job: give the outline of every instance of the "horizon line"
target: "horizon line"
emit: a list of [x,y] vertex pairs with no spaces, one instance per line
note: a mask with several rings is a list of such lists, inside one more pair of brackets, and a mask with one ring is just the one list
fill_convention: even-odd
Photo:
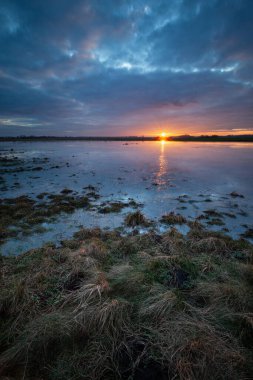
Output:
[[29,135],[7,136],[0,136],[0,141],[29,140],[77,140],[108,141],[112,140],[119,141],[178,141],[176,140],[185,141],[198,141],[209,140],[213,141],[218,140],[230,140],[234,141],[237,140],[249,142],[253,142],[253,134],[236,134],[220,135],[214,134],[210,135],[206,134],[196,135],[182,134],[184,135],[179,135],[163,136],[159,135],[155,136],[135,135],[117,136],[72,136],[64,135],[60,136],[52,135]]

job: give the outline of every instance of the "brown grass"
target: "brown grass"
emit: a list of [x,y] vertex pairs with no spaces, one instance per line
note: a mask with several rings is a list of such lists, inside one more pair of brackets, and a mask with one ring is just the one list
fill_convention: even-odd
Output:
[[173,310],[176,306],[178,302],[176,295],[171,291],[164,288],[160,286],[155,286],[150,290],[150,294],[148,298],[143,302],[140,313],[141,317],[152,318],[150,319],[154,320],[159,323],[162,320],[167,317],[170,316]]
[[183,224],[187,222],[186,218],[183,216],[179,214],[175,214],[174,212],[170,212],[170,213],[163,215],[161,219],[161,222],[167,224],[172,224],[170,225],[177,224]]
[[[48,245],[15,258],[1,257],[0,298],[0,355],[1,375],[17,380],[21,378],[58,380],[79,379],[134,379],[157,378],[167,380],[172,379],[223,380],[252,378],[253,295],[252,246],[244,240],[235,241],[225,236],[205,230],[194,223],[189,234],[185,237],[174,228],[161,235],[153,231],[143,235],[131,236],[119,236],[118,232],[109,232],[98,229],[87,230],[83,229],[75,235],[74,242],[58,248],[53,245]],[[173,278],[180,272],[185,275],[187,286],[175,286]]]
[[148,220],[145,217],[140,211],[137,211],[133,213],[129,213],[126,217],[125,220],[125,224],[130,227],[141,226],[148,226],[149,224]]

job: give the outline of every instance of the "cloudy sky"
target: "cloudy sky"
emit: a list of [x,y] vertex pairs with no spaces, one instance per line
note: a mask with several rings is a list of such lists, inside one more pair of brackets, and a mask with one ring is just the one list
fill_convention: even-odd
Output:
[[197,133],[248,133],[253,131],[253,0],[247,0],[81,0],[0,0],[0,135],[136,135],[140,134],[155,135],[164,130],[170,134]]

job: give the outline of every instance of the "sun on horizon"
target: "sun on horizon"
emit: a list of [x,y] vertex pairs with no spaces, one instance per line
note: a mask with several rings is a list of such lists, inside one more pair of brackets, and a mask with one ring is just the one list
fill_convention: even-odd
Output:
[[161,132],[160,135],[160,140],[162,141],[166,139],[168,135],[166,132]]

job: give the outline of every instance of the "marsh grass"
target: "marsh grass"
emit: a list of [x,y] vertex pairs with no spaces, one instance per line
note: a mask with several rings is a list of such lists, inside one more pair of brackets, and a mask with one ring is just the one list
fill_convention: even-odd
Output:
[[[65,187],[59,194],[52,194],[45,192],[38,195],[35,199],[24,195],[16,198],[8,198],[0,201],[0,244],[4,243],[6,239],[17,236],[20,233],[24,235],[28,235],[34,232],[44,232],[46,228],[40,225],[43,223],[51,223],[59,214],[69,214],[74,212],[78,209],[90,210],[92,207],[94,211],[105,214],[110,213],[117,213],[121,212],[123,208],[128,207],[135,209],[139,206],[132,198],[127,202],[116,201],[114,202],[108,201],[99,205],[92,203],[101,196],[93,190],[85,195],[79,194]],[[144,225],[146,226],[150,224],[139,211],[131,215],[133,216],[129,220],[129,226]],[[73,239],[72,244],[78,244]],[[65,244],[71,244],[70,240]]]
[[163,223],[172,225],[177,224],[183,224],[187,222],[186,218],[180,214],[175,214],[174,212],[170,212],[170,213],[163,215],[160,221]]
[[126,216],[125,220],[125,224],[130,227],[141,226],[149,226],[150,224],[150,223],[145,217],[138,209],[136,212],[130,213]]
[[76,195],[70,195],[66,188],[61,194],[53,194],[43,193],[38,196],[36,200],[26,196],[20,196],[16,198],[11,198],[3,200],[0,204],[0,217],[1,221],[0,226],[0,243],[3,243],[8,237],[15,236],[20,232],[29,234],[35,226],[44,222],[48,222],[53,217],[62,213],[71,213],[80,208],[84,208],[86,209],[90,207],[90,202],[88,196]]
[[99,209],[99,213],[105,214],[110,213],[117,213],[121,212],[123,208],[128,207],[128,203],[120,202],[111,202],[107,203],[106,205],[106,203],[102,205]]
[[117,231],[105,231],[98,229],[83,229],[76,233],[71,241],[64,241],[58,249],[52,244],[26,253],[18,257],[1,257],[0,300],[0,358],[1,376],[14,379],[37,378],[60,380],[75,379],[152,379],[209,380],[251,379],[253,375],[252,370],[253,302],[252,245],[244,240],[234,240],[224,235],[208,231],[197,222],[193,222],[186,237],[173,228],[161,235],[153,231],[142,235],[121,236]]

